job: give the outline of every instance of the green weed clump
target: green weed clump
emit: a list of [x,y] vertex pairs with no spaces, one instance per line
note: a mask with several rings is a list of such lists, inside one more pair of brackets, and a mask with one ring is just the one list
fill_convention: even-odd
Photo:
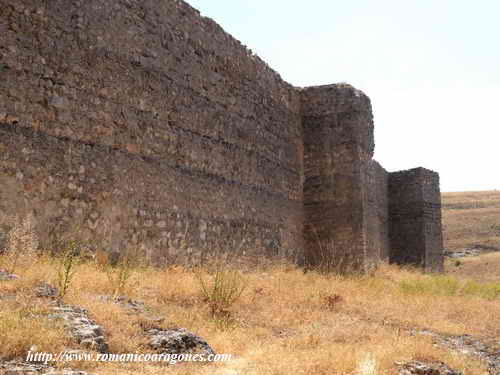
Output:
[[472,295],[481,297],[487,299],[491,300],[499,298],[500,300],[500,283],[480,283],[473,281],[467,281],[463,287],[463,295]]

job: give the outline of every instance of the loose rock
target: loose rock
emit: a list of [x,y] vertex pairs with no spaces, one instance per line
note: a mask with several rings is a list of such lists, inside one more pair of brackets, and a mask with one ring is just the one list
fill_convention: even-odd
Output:
[[45,282],[42,282],[36,286],[34,290],[36,297],[54,298],[58,296],[59,294],[59,290],[51,285]]
[[13,361],[8,362],[0,363],[0,370],[2,374],[7,375],[97,375],[82,371],[78,371],[70,369],[56,369],[50,366],[43,364],[39,363],[19,362]]
[[87,348],[96,350],[102,353],[108,353],[108,346],[104,339],[104,334],[102,328],[93,321],[88,318],[86,310],[78,307],[59,303],[53,308],[54,314],[49,315],[49,318],[58,319],[63,319],[67,328],[78,343]]
[[150,336],[150,346],[154,349],[161,353],[178,354],[201,354],[205,355],[216,354],[204,339],[190,332],[183,328],[179,328],[177,329],[171,329],[167,330],[157,329],[150,329],[145,332]]
[[442,347],[445,347],[457,352],[475,357],[487,363],[488,369],[490,375],[500,375],[500,341],[486,343],[467,334],[455,336],[449,335],[443,335],[427,330],[422,330],[413,333],[431,336],[436,344]]
[[0,270],[0,281],[5,281],[18,279],[21,278],[17,275],[8,273],[6,270]]
[[467,248],[456,251],[444,250],[443,254],[445,257],[454,258],[472,257],[479,256],[483,254],[499,251],[497,248],[488,246],[476,245],[472,248]]
[[445,364],[441,362],[426,363],[418,361],[412,361],[404,363],[398,362],[396,364],[401,367],[397,375],[462,375],[462,373],[454,370],[450,368]]
[[145,305],[143,301],[135,300],[129,298],[124,296],[119,296],[114,298],[110,296],[99,296],[98,299],[106,302],[110,301],[119,305],[123,308],[127,310],[132,314],[141,314],[144,318],[152,323],[160,323],[164,321],[165,318],[151,314],[149,310]]

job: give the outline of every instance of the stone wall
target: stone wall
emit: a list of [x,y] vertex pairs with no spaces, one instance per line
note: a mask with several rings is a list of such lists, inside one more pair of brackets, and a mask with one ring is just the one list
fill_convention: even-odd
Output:
[[131,239],[146,238],[149,247],[163,251],[170,243],[174,249],[184,238],[195,251],[219,247],[293,256],[302,246],[302,144],[299,94],[265,64],[211,20],[200,16],[196,10],[180,1],[112,0],[65,1],[0,0],[0,62],[1,184],[10,186],[20,201],[12,202],[10,193],[3,192],[1,207],[4,214],[13,214],[20,208],[50,215],[52,222],[78,222],[84,237],[107,236],[102,228],[114,233],[113,247],[117,250]]
[[[54,243],[54,237],[65,235],[100,244],[117,253],[130,246],[143,248],[153,256],[167,262],[199,261],[222,249],[237,254],[285,257],[312,266],[325,261],[341,267],[349,266],[366,269],[387,258],[399,260],[406,239],[420,264],[423,258],[420,243],[425,246],[425,266],[439,263],[440,247],[439,185],[432,174],[418,182],[415,195],[407,180],[388,173],[372,159],[374,147],[371,102],[365,94],[346,84],[298,89],[283,81],[278,74],[210,19],[199,16],[199,12],[180,0],[50,0],[0,0],[0,232],[8,231],[12,216],[33,215],[43,247]],[[422,229],[414,232],[406,227],[413,219]],[[405,198],[415,201],[415,210],[405,207]]]

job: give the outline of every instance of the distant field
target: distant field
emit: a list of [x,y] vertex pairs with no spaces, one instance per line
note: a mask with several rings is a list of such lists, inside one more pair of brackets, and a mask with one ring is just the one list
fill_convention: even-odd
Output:
[[442,198],[443,215],[444,237],[444,248],[452,251],[467,248],[479,248],[496,250],[500,250],[500,191],[486,191],[482,192],[443,193]]
[[469,257],[458,259],[446,259],[445,266],[446,273],[461,279],[471,279],[480,282],[494,282],[500,284],[500,252],[496,252],[494,253],[486,254],[476,257]]
[[451,275],[461,278],[471,279],[484,282],[500,282],[500,191],[486,191],[484,192],[444,193],[442,197],[444,236],[444,245],[445,249],[452,251],[468,248],[480,248],[486,250],[499,250],[489,254],[484,254],[478,257],[470,257],[457,259],[447,259],[445,264],[446,272]]

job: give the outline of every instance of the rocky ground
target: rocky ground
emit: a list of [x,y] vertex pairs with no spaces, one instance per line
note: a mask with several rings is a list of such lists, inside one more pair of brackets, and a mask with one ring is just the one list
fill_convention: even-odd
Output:
[[497,252],[498,250],[494,248],[481,246],[476,246],[476,247],[461,249],[463,250],[457,250],[453,251],[449,250],[445,250],[444,253],[445,257],[452,258],[477,257],[475,256],[479,256],[488,253]]
[[442,335],[438,333],[426,330],[417,331],[417,334],[430,335],[435,343],[440,346],[445,347],[451,350],[469,355],[480,359],[488,364],[489,375],[500,375],[500,340],[486,342],[467,334],[457,336],[447,335]]
[[418,361],[410,361],[412,362],[401,363],[397,362],[399,369],[398,375],[461,375],[461,373],[454,370],[450,368],[445,364],[441,362],[437,362],[425,363]]
[[[89,350],[93,350],[102,353],[108,353],[109,349],[105,339],[105,333],[102,327],[97,324],[88,317],[88,311],[77,306],[73,306],[62,303],[58,298],[59,290],[48,283],[44,282],[35,287],[34,294],[40,298],[49,298],[53,299],[51,309],[53,313],[48,316],[49,319],[59,319],[63,321],[67,332],[79,345]],[[172,329],[148,328],[143,332],[148,338],[150,348],[159,354],[216,354],[205,340],[183,328]],[[0,362],[0,369],[4,375],[94,375],[83,371],[68,369],[58,370],[48,364],[33,362],[26,362],[19,360],[15,361]],[[163,318],[151,315],[143,302],[132,300],[122,296],[114,298],[110,296],[97,296],[102,300],[110,300],[132,313],[141,314],[147,317],[152,324],[161,322]],[[0,271],[0,280],[17,280],[18,276],[10,274],[5,271]],[[80,350],[68,349],[64,354],[73,355],[86,352]]]
[[[147,339],[151,351],[158,353],[181,354],[192,353],[215,354],[207,341],[183,328],[167,329],[161,328],[157,325],[163,321],[162,317],[154,315],[144,302],[131,299],[123,296],[116,297],[106,296],[95,296],[96,299],[113,302],[131,314],[140,314],[148,323],[143,330],[143,334]],[[45,282],[37,284],[33,291],[38,298],[50,299],[51,313],[48,318],[62,321],[66,329],[67,334],[82,348],[102,353],[108,353],[109,349],[106,339],[106,333],[103,328],[90,318],[88,311],[80,307],[63,303],[58,297],[59,293],[58,289]],[[409,335],[426,335],[431,337],[436,346],[443,347],[455,352],[468,355],[472,358],[479,359],[488,364],[488,375],[500,375],[500,341],[486,341],[467,334],[452,336],[424,329],[405,330]],[[93,375],[86,372],[72,369],[56,369],[49,364],[29,362],[15,361],[0,362],[0,372],[9,375],[40,374],[47,375]],[[409,361],[396,363],[399,375],[457,375],[461,373],[440,362]],[[7,282],[20,278],[3,270],[0,273],[0,279]],[[83,353],[81,349],[67,348],[67,354],[73,354]],[[237,372],[233,375],[244,374]]]

